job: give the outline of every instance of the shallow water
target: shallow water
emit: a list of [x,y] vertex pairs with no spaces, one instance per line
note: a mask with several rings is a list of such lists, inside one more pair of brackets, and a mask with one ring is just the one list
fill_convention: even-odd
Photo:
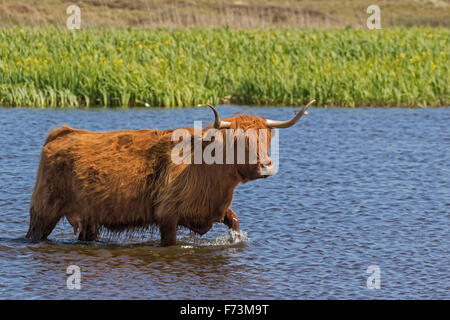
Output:
[[[280,170],[274,177],[237,186],[232,207],[237,213],[243,233],[240,241],[230,242],[230,235],[224,226],[217,225],[203,237],[193,236],[184,230],[179,233],[177,246],[164,248],[158,246],[159,232],[135,234],[128,238],[105,237],[94,243],[81,243],[76,240],[68,221],[62,221],[52,233],[48,242],[32,243],[24,238],[28,225],[28,209],[43,141],[50,129],[65,123],[74,127],[95,130],[106,130],[192,126],[194,120],[212,120],[211,110],[202,109],[162,109],[106,110],[0,109],[0,299],[39,299],[48,298],[71,299],[310,299],[450,299],[450,128],[450,109],[314,109],[293,128],[280,131]],[[257,114],[276,119],[282,119],[292,115],[291,108],[254,108],[231,106],[219,108],[224,117],[237,112]],[[66,269],[70,265],[78,265],[81,271],[81,290],[68,290]],[[381,289],[367,289],[367,269],[370,265],[380,266]]]

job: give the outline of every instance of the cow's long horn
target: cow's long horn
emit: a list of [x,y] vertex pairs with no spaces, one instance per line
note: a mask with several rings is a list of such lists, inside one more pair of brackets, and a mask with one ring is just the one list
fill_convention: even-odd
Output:
[[308,114],[307,109],[311,104],[315,102],[315,99],[313,99],[300,111],[295,113],[297,114],[292,119],[284,121],[280,121],[267,119],[265,124],[269,127],[278,128],[288,128],[292,126],[299,121],[299,120],[303,115],[304,114]]
[[225,128],[229,128],[231,124],[230,122],[225,121],[221,121],[220,118],[219,114],[216,108],[213,106],[209,104],[206,105],[211,108],[213,111],[215,115],[214,128],[218,129]]

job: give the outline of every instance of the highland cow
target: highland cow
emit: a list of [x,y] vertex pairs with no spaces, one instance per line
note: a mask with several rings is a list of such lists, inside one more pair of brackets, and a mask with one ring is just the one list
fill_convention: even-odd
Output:
[[[200,132],[213,128],[224,136],[216,143],[226,140],[227,129],[255,130],[268,130],[267,151],[256,155],[256,163],[244,162],[198,163],[194,161],[177,163],[172,160],[173,149],[179,142],[172,139],[176,129],[166,130],[147,129],[143,130],[123,130],[111,132],[94,132],[63,126],[50,132],[43,147],[30,208],[30,225],[26,236],[36,241],[46,239],[61,218],[66,217],[75,233],[79,232],[78,240],[88,241],[97,240],[102,229],[120,233],[125,231],[159,227],[162,246],[175,245],[178,226],[185,227],[202,236],[217,222],[221,222],[233,230],[239,231],[239,222],[236,214],[231,208],[234,188],[240,183],[266,177],[273,172],[273,164],[268,154],[272,128],[288,128],[299,120],[313,100],[291,119],[286,121],[277,121],[255,116],[238,115],[222,120],[214,107],[209,104],[215,115],[215,122]],[[224,160],[232,149],[236,158],[238,137],[234,137],[236,143],[224,147]],[[193,128],[182,128],[191,134],[188,142],[194,146],[195,140],[200,138]],[[205,149],[212,141],[201,140],[201,149]],[[249,139],[245,136],[245,151],[249,153]]]

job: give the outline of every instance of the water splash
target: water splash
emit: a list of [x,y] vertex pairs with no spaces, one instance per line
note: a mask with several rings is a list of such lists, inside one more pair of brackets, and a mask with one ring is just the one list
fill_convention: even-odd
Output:
[[249,239],[246,232],[242,230],[240,230],[237,232],[233,230],[229,229],[227,231],[217,236],[214,240],[210,241],[209,241],[207,245],[214,246],[219,246],[234,245],[247,242]]

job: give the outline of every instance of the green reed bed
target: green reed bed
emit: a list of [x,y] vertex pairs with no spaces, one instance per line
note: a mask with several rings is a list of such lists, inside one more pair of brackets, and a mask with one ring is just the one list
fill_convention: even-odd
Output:
[[256,105],[300,105],[315,97],[318,105],[357,106],[431,106],[450,105],[449,73],[450,67],[449,50],[450,30],[421,28],[374,30],[353,29],[337,30],[262,30],[194,29],[178,30],[121,28],[117,29],[89,29],[73,31],[51,27],[39,27],[25,28],[13,27],[0,29],[0,105],[41,107],[54,106],[137,106],[147,102],[150,106],[172,107],[196,105],[202,103],[240,103]]

